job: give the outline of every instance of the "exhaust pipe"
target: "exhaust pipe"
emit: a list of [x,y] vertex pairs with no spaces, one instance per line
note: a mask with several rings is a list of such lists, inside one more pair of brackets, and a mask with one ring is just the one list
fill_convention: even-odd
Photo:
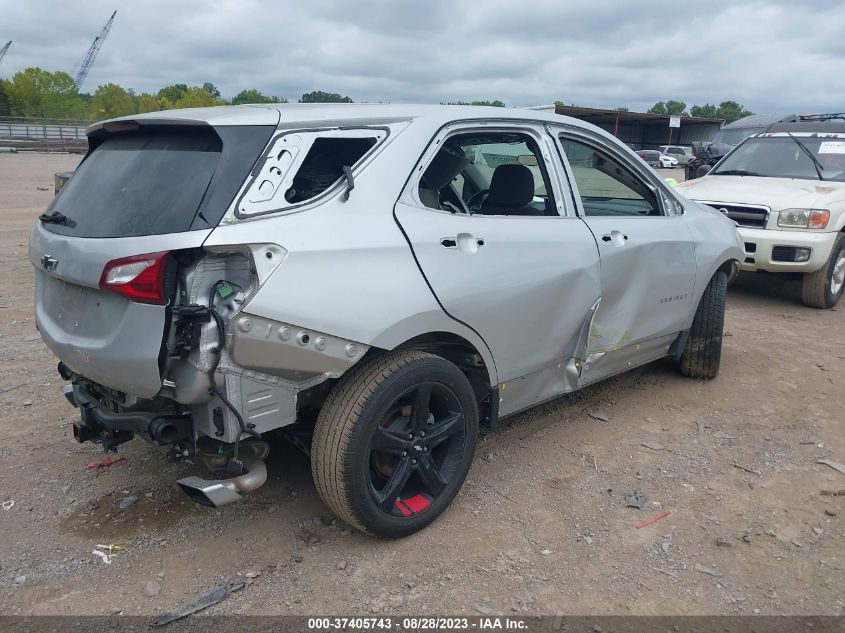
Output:
[[[241,500],[243,495],[260,487],[266,482],[267,476],[266,465],[263,460],[269,452],[269,446],[264,442],[250,442],[241,445],[240,452],[249,454],[240,459],[245,472],[241,475],[232,478],[220,480],[209,480],[196,476],[185,477],[177,482],[184,493],[195,502],[208,507],[220,507]],[[226,467],[230,462],[229,455],[203,455],[202,457],[211,471]]]

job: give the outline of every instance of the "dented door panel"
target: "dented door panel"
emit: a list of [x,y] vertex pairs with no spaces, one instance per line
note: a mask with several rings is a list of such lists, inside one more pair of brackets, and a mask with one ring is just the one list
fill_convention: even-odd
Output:
[[[630,345],[682,330],[691,312],[696,269],[695,248],[684,216],[639,218],[586,217],[585,221],[597,239],[601,259],[602,299],[591,328],[588,346],[589,353],[617,351]],[[606,241],[602,238],[615,232],[622,234],[621,243]]]

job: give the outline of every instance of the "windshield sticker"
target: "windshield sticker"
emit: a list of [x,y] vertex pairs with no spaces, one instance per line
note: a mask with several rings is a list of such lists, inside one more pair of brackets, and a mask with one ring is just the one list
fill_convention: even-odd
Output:
[[820,144],[818,152],[820,154],[845,154],[845,141],[825,141]]

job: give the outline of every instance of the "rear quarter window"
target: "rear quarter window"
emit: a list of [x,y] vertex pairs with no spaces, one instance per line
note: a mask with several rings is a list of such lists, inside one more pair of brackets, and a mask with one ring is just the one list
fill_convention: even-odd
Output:
[[248,217],[289,210],[317,200],[330,193],[345,178],[344,167],[354,168],[387,136],[388,130],[384,128],[339,129],[287,132],[274,139],[253,174],[252,178],[239,198],[236,207],[236,216]]

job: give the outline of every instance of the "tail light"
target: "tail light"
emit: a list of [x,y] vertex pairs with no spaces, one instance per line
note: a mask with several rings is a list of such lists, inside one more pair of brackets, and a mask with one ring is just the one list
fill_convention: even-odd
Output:
[[112,260],[105,265],[99,284],[100,288],[122,295],[134,302],[158,305],[164,305],[168,302],[165,290],[165,270],[169,251],[138,255]]

